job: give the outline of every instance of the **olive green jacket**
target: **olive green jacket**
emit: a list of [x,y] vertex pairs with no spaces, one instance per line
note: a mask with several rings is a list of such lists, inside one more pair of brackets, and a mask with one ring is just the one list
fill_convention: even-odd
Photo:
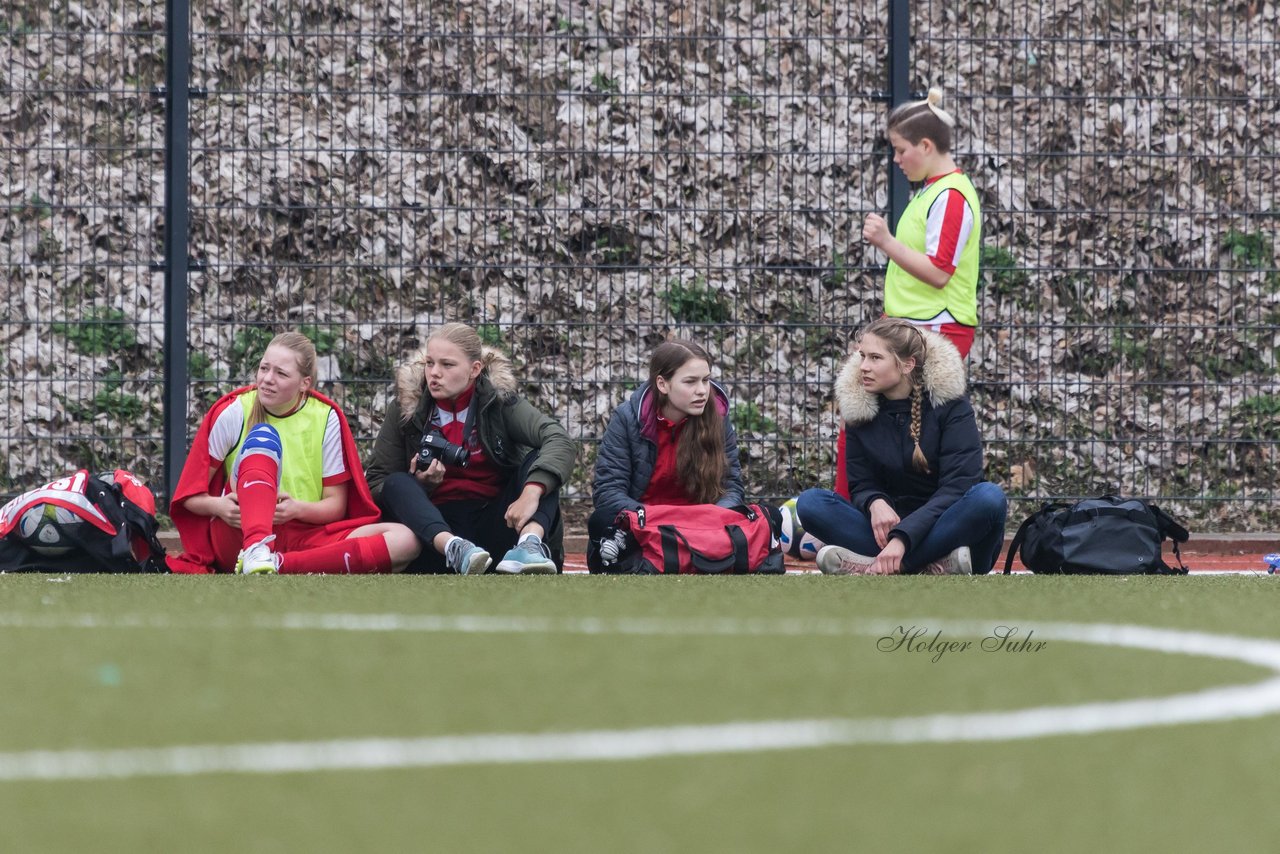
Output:
[[[477,407],[475,423],[486,454],[502,469],[514,473],[530,450],[539,451],[527,482],[539,483],[548,491],[557,490],[571,477],[579,447],[558,422],[540,411],[518,394],[516,382],[508,361],[503,357],[489,364],[477,380],[472,405]],[[389,404],[365,474],[375,499],[386,477],[393,473],[409,471],[410,461],[417,455],[423,434],[434,416],[435,402],[425,391],[424,371],[425,353],[424,348],[397,370],[396,399]]]

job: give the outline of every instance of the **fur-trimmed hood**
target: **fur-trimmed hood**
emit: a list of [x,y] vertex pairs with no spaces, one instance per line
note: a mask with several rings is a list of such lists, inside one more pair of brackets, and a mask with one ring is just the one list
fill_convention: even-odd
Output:
[[[425,345],[396,369],[396,394],[402,420],[407,421],[412,418],[420,403],[426,386],[424,370],[427,351]],[[517,394],[517,382],[509,358],[499,350],[485,345],[482,349],[482,359],[487,363],[477,380],[477,385],[486,379],[499,396],[506,397]]]
[[[966,391],[966,374],[962,359],[954,345],[945,336],[921,328],[926,346],[925,365],[923,375],[924,389],[932,406],[938,406],[962,397]],[[860,381],[861,352],[855,352],[844,364],[834,384],[834,394],[843,422],[850,424],[869,423],[878,413],[880,396],[866,391]]]

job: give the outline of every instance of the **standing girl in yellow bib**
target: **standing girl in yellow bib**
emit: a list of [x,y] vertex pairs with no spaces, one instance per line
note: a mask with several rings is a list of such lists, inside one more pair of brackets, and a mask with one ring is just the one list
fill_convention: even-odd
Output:
[[[962,358],[967,358],[974,341],[978,318],[977,288],[982,224],[981,206],[974,185],[958,167],[950,152],[955,119],[941,107],[942,90],[931,88],[926,99],[900,105],[889,114],[887,131],[895,162],[910,182],[923,184],[905,209],[893,233],[882,215],[869,213],[863,227],[863,238],[889,256],[885,282],[884,314],[943,335],[955,345]],[[836,491],[847,497],[851,488],[846,479],[844,460],[844,437],[840,436],[836,474]]]
[[963,358],[971,349],[978,320],[977,286],[981,228],[981,209],[976,190],[950,155],[954,119],[940,107],[942,93],[932,88],[926,100],[901,105],[889,115],[888,137],[895,154],[894,161],[912,183],[924,182],[903,213],[893,234],[884,218],[877,214],[869,214],[863,227],[863,237],[890,257],[885,282],[885,315],[899,317],[942,334],[956,345]]

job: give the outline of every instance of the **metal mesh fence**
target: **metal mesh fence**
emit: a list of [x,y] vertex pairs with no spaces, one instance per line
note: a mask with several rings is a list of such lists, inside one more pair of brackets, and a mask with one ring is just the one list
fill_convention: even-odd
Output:
[[[837,425],[829,390],[853,329],[880,313],[883,260],[860,240],[864,215],[888,209],[887,2],[673,3],[472,2],[231,4],[205,1],[191,6],[191,84],[208,95],[191,100],[190,428],[217,394],[247,379],[271,332],[297,327],[313,336],[321,355],[322,387],[342,402],[366,447],[382,418],[394,366],[442,320],[466,320],[512,356],[530,399],[562,420],[587,449],[567,497],[586,499],[595,443],[611,411],[642,376],[648,350],[673,332],[705,343],[730,394],[750,493],[778,499],[832,478]],[[1275,9],[1110,3],[1085,16],[1065,2],[978,5],[911,4],[911,89],[941,84],[962,124],[956,155],[983,195],[985,235],[982,319],[971,374],[992,477],[1026,502],[1112,490],[1155,496],[1201,524],[1241,528],[1275,524],[1277,289],[1274,127],[1276,48]],[[121,9],[78,20],[34,7],[13,12],[0,52],[6,101],[0,104],[0,155],[9,158],[5,246],[13,307],[5,323],[10,419],[3,429],[9,490],[83,458],[78,439],[158,480],[159,275],[160,109],[148,93],[160,80],[162,8]],[[109,342],[110,352],[86,358],[87,329]],[[105,230],[64,225],[72,214],[109,223]],[[115,73],[80,80],[91,57]],[[59,261],[40,248],[46,230],[59,240]]]
[[160,388],[164,377],[153,360],[163,339],[160,276],[151,266],[163,256],[158,225],[163,204],[163,112],[152,91],[163,82],[163,4],[147,3],[89,7],[17,2],[0,14],[0,260],[3,264],[4,314],[0,321],[5,360],[0,379],[1,492],[21,490],[76,468],[144,467],[158,453]]

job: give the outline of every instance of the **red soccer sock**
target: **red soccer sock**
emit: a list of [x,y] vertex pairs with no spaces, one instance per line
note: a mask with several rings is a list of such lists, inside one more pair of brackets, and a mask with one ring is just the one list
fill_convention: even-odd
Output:
[[392,563],[385,539],[381,533],[342,541],[325,546],[284,553],[279,569],[280,574],[310,574],[314,573],[343,574],[385,573],[389,571]]
[[273,520],[278,494],[278,463],[266,454],[251,454],[241,460],[236,487],[241,516],[241,527],[243,542],[246,546],[260,541],[273,533]]

